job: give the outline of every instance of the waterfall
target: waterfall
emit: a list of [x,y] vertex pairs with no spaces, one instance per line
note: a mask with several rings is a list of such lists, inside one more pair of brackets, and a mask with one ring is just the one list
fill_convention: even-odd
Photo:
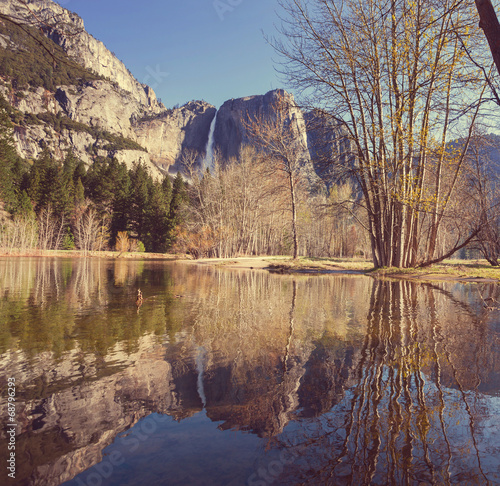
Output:
[[199,347],[198,352],[196,358],[196,367],[198,375],[197,382],[197,391],[200,398],[204,408],[206,405],[206,398],[204,390],[203,378],[204,370],[204,363],[206,355],[206,351],[203,347]]
[[218,111],[216,111],[210,127],[209,134],[206,147],[205,156],[203,160],[202,168],[204,172],[208,167],[212,172],[213,168],[214,144],[214,135]]

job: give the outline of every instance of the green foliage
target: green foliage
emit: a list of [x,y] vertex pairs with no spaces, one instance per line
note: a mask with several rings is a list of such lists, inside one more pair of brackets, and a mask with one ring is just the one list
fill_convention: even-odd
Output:
[[170,201],[169,219],[173,227],[177,226],[178,224],[182,223],[183,219],[181,212],[182,205],[188,201],[187,187],[182,176],[180,172],[178,172],[174,180],[173,184],[171,202]]
[[158,114],[149,114],[142,117],[136,120],[135,119],[131,119],[132,124],[133,123],[139,123],[157,120],[165,118],[172,115],[174,111],[173,109],[167,109]]
[[56,114],[49,112],[45,112],[37,115],[36,116],[38,123],[43,122],[53,128],[56,132],[60,133],[64,130],[69,130],[77,132],[86,132],[92,134],[93,129],[87,125],[76,121],[71,119],[60,112]]
[[108,143],[103,146],[103,149],[108,151],[129,150],[134,150],[147,152],[147,150],[136,142],[128,138],[118,135],[103,131],[95,138],[100,138]]
[[[38,122],[43,122],[50,126],[59,134],[64,130],[87,133],[93,137],[103,150],[109,151],[128,150],[136,150],[146,152],[146,149],[131,139],[115,134],[109,132],[96,127],[91,127],[85,124],[73,120],[59,112],[57,115],[49,112],[45,112],[35,116]],[[23,122],[27,124],[26,117]]]
[[129,222],[131,230],[136,234],[139,239],[146,240],[148,232],[148,209],[150,205],[153,188],[153,181],[145,165],[141,163],[133,165],[135,166],[130,170],[131,188],[129,202]]
[[[112,159],[99,157],[94,162],[87,172],[83,182],[85,189],[85,196],[90,199],[94,203],[101,214],[111,214],[115,216],[114,212],[119,212],[126,211],[125,205],[129,190],[130,181],[127,169],[125,164],[120,164],[116,159]],[[123,230],[125,228],[120,228],[116,231]]]
[[67,227],[67,230],[62,243],[62,248],[65,250],[74,250],[76,247],[74,240],[74,237],[69,227]]
[[58,161],[54,160],[48,151],[44,150],[40,156],[34,163],[24,180],[22,188],[26,191],[35,208],[37,215],[42,209],[50,207],[58,217],[64,217],[68,218],[73,208],[74,198],[74,186],[71,175],[64,171],[63,167]]
[[87,82],[103,78],[87,70],[68,57],[62,48],[46,37],[36,29],[28,26],[20,27],[10,22],[5,21],[0,26],[0,34],[9,38],[15,47],[0,50],[0,72],[11,78],[13,88],[17,90],[22,89],[43,87],[48,90],[54,92],[57,86],[66,85],[81,85]]
[[[137,243],[139,251],[167,252],[172,244],[174,229],[181,219],[182,206],[186,198],[186,189],[184,181],[180,175],[172,182],[169,176],[160,181],[153,179],[146,165],[141,162],[137,163],[129,170],[124,163],[120,163],[115,159],[96,157],[93,165],[86,171],[84,164],[69,150],[62,161],[54,159],[48,150],[44,151],[20,177],[10,210],[13,215],[34,220],[45,209],[50,209],[57,227],[63,231],[59,246],[65,249],[71,249],[75,247],[74,231],[80,208],[90,206],[96,210],[100,218],[106,218],[110,223],[111,246],[113,246],[119,232],[128,232]],[[0,173],[5,176],[5,182],[1,188],[3,192],[18,179],[13,175],[15,171],[5,172],[5,156],[0,162]]]
[[5,205],[6,211],[13,211],[18,204],[19,188],[24,169],[24,165],[22,160],[17,154],[12,137],[12,125],[6,101],[0,95],[0,195],[0,199]]
[[19,196],[18,203],[13,212],[15,216],[26,219],[35,219],[35,213],[30,199],[26,191],[27,190],[23,190]]
[[82,181],[83,180],[79,177],[75,186],[75,204],[82,204],[85,198],[85,190]]
[[187,195],[186,184],[180,172],[178,172],[174,180],[172,192],[172,196],[170,204],[170,211],[169,216],[173,223],[174,224],[179,224],[181,221],[181,217],[179,213],[179,208],[180,210],[182,204],[187,201],[188,197]]

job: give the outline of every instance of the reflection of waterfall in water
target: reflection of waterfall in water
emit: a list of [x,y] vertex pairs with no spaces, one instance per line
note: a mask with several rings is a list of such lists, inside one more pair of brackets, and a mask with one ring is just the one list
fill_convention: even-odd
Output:
[[211,171],[213,170],[214,156],[214,135],[218,111],[215,114],[210,127],[209,134],[206,147],[205,156],[203,160],[202,168],[204,172],[208,167]]
[[206,398],[204,390],[203,380],[204,368],[204,363],[206,355],[206,350],[202,347],[198,347],[198,352],[196,356],[196,368],[198,373],[197,386],[197,390],[204,408],[206,405]]

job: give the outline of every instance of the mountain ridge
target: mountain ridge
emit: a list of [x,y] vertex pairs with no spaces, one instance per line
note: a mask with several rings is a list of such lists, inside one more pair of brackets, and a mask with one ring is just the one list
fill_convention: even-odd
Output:
[[[197,153],[199,168],[203,164],[209,144],[210,127],[215,118],[213,147],[226,159],[236,159],[243,145],[250,143],[245,123],[261,115],[272,117],[276,97],[285,95],[290,98],[288,115],[308,152],[312,153],[306,125],[306,116],[296,104],[292,96],[283,90],[272,90],[267,93],[228,100],[218,109],[205,101],[191,101],[180,107],[168,108],[158,101],[152,88],[138,82],[122,62],[100,42],[85,30],[82,18],[50,0],[30,0],[26,5],[15,0],[1,0],[0,15],[13,17],[23,28],[0,21],[0,93],[7,101],[15,114],[13,135],[17,153],[26,160],[35,159],[47,148],[57,159],[63,159],[68,150],[89,167],[99,157],[113,157],[131,167],[134,162],[142,161],[157,179],[169,172],[174,173],[182,169],[183,155],[189,152]],[[33,29],[33,25],[41,26],[42,36]]]

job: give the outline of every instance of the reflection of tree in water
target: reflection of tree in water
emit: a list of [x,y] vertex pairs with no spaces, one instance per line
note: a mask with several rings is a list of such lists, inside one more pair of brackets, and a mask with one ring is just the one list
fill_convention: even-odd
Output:
[[498,471],[487,459],[500,452],[500,447],[481,435],[480,421],[485,412],[481,393],[478,388],[487,369],[484,365],[492,354],[492,344],[485,322],[469,306],[438,286],[420,285],[408,282],[394,282],[376,281],[372,291],[367,331],[358,362],[353,370],[354,386],[346,390],[344,399],[328,413],[302,422],[290,432],[286,430],[280,437],[280,447],[291,448],[298,457],[285,471],[280,479],[285,484],[416,484],[487,484]]
[[[0,307],[0,354],[15,346],[33,356],[40,352],[51,351],[58,355],[77,347],[104,355],[119,341],[128,341],[133,348],[138,338],[147,332],[154,331],[160,334],[165,331],[167,315],[171,303],[165,292],[166,287],[171,285],[169,274],[161,267],[158,272],[154,263],[104,260],[97,258],[61,259],[55,258],[25,258],[0,261],[0,295],[2,299]],[[136,311],[135,299],[140,282],[150,279],[148,297],[157,292],[161,297],[154,296],[154,305],[143,306],[140,315]]]

